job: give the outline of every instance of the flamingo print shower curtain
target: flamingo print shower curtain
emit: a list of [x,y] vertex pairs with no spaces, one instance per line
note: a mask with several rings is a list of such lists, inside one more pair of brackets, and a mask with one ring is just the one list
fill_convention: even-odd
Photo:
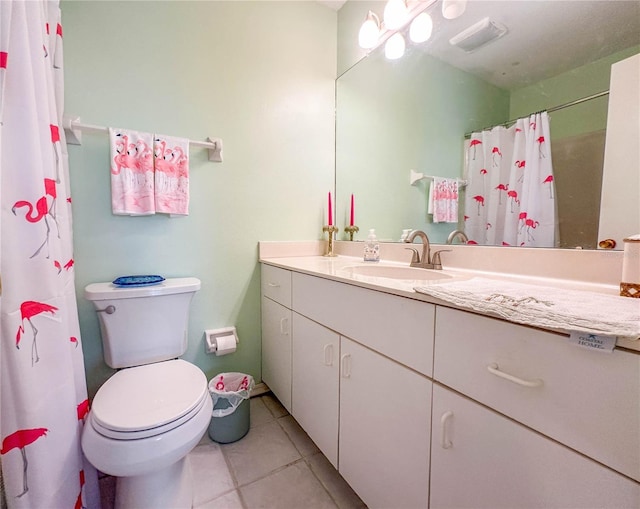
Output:
[[466,152],[467,177],[468,183],[465,195],[465,231],[471,244],[534,247],[555,247],[559,244],[555,190],[550,144],[549,118],[546,111],[520,119],[510,128],[496,127],[491,130],[473,133]]
[[82,348],[77,315],[72,247],[71,202],[65,139],[61,124],[63,91],[62,30],[58,1],[0,1],[0,273],[2,280],[0,303],[0,456],[5,497],[9,508],[74,508],[98,506],[96,471],[83,460],[80,437],[88,407]]

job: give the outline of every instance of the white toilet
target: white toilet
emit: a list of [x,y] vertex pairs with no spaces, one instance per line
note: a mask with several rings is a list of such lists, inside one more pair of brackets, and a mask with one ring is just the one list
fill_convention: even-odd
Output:
[[82,434],[82,449],[89,462],[102,472],[116,476],[116,508],[192,508],[192,479],[187,455],[198,443],[208,428],[212,413],[212,404],[206,377],[198,367],[178,358],[187,349],[187,330],[189,306],[193,296],[201,287],[197,278],[173,278],[151,286],[118,287],[111,283],[92,283],[85,288],[85,298],[93,302],[99,317],[105,362],[111,367],[119,370],[103,384],[96,394]]

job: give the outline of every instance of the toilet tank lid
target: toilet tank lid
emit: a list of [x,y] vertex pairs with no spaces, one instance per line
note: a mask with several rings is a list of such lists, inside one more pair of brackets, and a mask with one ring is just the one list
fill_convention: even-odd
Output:
[[86,286],[84,292],[84,296],[87,300],[94,301],[145,297],[185,293],[198,291],[201,287],[201,281],[193,277],[187,277],[183,278],[168,278],[158,284],[142,287],[122,287],[115,285],[111,282],[97,283],[93,283]]

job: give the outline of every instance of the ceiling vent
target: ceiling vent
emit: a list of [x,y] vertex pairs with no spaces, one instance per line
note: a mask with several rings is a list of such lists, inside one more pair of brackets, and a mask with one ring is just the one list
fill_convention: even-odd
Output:
[[502,24],[492,21],[486,17],[458,34],[450,39],[450,44],[459,48],[467,52],[471,52],[501,37],[507,33],[507,28]]

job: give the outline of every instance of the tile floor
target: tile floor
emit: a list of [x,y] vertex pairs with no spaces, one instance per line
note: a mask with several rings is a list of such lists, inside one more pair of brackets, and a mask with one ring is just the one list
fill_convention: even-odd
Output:
[[[194,509],[367,509],[364,504],[319,450],[293,418],[271,393],[250,399],[251,426],[249,433],[239,441],[231,444],[218,444],[210,440],[207,433],[190,455],[195,484]],[[102,509],[112,509],[114,500],[114,478],[107,476],[100,478]]]

